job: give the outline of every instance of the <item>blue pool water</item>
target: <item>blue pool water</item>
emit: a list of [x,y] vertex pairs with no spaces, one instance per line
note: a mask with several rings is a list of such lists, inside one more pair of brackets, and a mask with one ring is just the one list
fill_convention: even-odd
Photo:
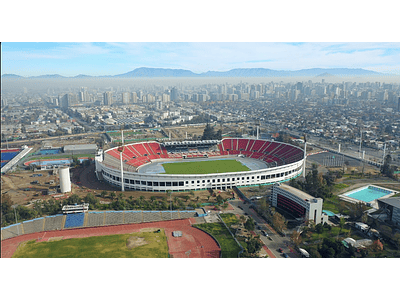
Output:
[[382,188],[378,188],[373,186],[369,186],[355,192],[351,192],[346,194],[345,195],[354,199],[359,200],[366,202],[370,202],[377,199],[390,194],[393,192],[384,189]]
[[56,148],[58,149],[43,149],[38,152],[38,154],[43,155],[50,155],[57,154],[61,153],[61,148]]
[[332,212],[328,210],[323,210],[321,211],[325,213],[329,216],[333,216],[336,215]]
[[69,159],[61,159],[59,160],[43,160],[35,162],[33,162],[30,164],[37,165],[59,165],[70,164],[71,162],[71,160]]

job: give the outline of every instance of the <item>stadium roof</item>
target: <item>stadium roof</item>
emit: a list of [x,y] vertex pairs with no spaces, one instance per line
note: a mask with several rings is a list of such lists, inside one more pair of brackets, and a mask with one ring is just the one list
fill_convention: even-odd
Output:
[[219,141],[217,140],[205,140],[201,141],[179,141],[165,142],[161,143],[165,146],[180,146],[193,145],[197,145],[214,144],[219,143]]
[[379,199],[378,201],[400,209],[400,197],[391,197],[389,198]]
[[74,151],[91,150],[97,150],[97,145],[95,144],[78,144],[76,145],[65,145],[64,147],[64,151]]
[[278,187],[283,189],[300,198],[304,200],[309,200],[316,199],[316,198],[302,191],[288,185],[284,184],[281,183]]

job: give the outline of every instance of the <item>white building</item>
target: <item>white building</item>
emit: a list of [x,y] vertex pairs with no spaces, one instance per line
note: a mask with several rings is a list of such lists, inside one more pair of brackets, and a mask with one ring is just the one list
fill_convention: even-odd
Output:
[[273,186],[271,194],[271,198],[272,206],[277,207],[286,211],[292,215],[297,218],[304,218],[307,220],[312,220],[315,224],[324,223],[328,221],[328,216],[322,212],[323,199],[319,198],[315,198],[308,194],[285,184],[278,183]]

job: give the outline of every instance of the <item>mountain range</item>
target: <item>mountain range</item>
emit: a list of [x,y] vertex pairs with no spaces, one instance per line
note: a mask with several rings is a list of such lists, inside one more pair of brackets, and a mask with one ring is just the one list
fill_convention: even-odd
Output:
[[2,78],[70,78],[144,78],[167,77],[239,77],[310,77],[333,76],[345,77],[350,76],[390,76],[390,75],[373,71],[357,68],[359,69],[345,68],[316,68],[299,70],[293,71],[275,70],[263,68],[239,68],[226,71],[209,71],[197,74],[189,70],[179,69],[151,68],[141,67],[126,73],[114,75],[93,76],[81,74],[76,76],[68,77],[56,74],[25,77],[14,74],[6,74],[2,75]]

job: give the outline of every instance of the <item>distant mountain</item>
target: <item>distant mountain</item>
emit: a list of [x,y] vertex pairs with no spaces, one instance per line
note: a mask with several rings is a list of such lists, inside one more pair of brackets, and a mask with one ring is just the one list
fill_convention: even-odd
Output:
[[41,79],[44,78],[42,79],[46,78],[44,79],[51,78],[69,78],[58,74],[46,74],[48,75],[32,76],[27,78],[39,78]]
[[315,76],[316,77],[336,77],[336,76],[326,72]]
[[74,78],[92,78],[93,76],[81,74],[78,75],[73,77]]
[[148,68],[142,67],[126,73],[113,76],[114,77],[195,77],[200,76],[188,70],[178,69],[174,69],[152,68]]
[[4,74],[0,77],[5,78],[24,78],[24,77],[19,75],[13,74]]
[[27,77],[23,77],[15,74],[6,74],[2,75],[2,78],[138,78],[171,77],[243,77],[299,77],[344,76],[391,76],[391,75],[363,69],[339,68],[315,68],[292,71],[265,69],[267,68],[239,68],[226,71],[210,71],[198,74],[189,70],[179,69],[149,68],[145,67],[141,67],[126,73],[114,75],[91,76],[82,74],[72,77],[66,77],[58,74]]

